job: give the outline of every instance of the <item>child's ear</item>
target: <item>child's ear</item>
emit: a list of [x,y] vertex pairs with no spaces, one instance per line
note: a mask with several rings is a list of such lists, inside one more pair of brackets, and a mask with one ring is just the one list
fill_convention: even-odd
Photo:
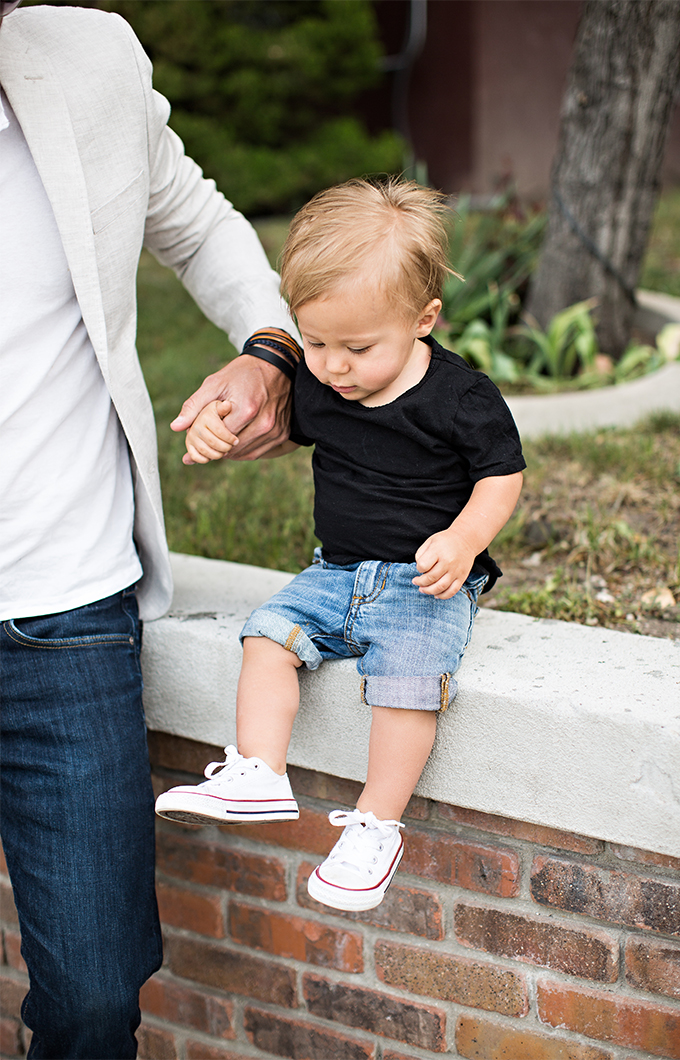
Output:
[[434,327],[442,307],[442,301],[439,299],[433,299],[421,312],[418,317],[416,334],[418,338],[423,337],[430,334]]

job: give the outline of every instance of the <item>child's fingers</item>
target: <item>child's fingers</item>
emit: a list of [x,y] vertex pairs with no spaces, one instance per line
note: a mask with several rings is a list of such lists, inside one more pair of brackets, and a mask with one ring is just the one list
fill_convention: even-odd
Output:
[[238,445],[238,438],[225,425],[219,413],[221,408],[227,412],[231,407],[229,402],[214,402],[203,409],[187,432],[185,441],[188,459],[183,458],[184,464],[199,463],[206,463],[212,460],[219,460],[229,454],[233,447]]
[[454,596],[460,589],[462,582],[448,573],[441,576],[428,585],[420,586],[419,591],[424,594],[433,596],[438,599],[448,599]]
[[190,459],[192,463],[207,463],[213,460],[217,460],[222,459],[225,453],[221,448],[212,447],[204,442],[200,441],[193,444],[187,440],[187,455]]
[[192,428],[188,433],[186,439],[187,454],[194,463],[206,463],[212,460],[219,460],[229,453],[233,447],[231,443],[215,436],[211,431],[207,430],[200,432]]
[[432,568],[437,563],[437,556],[435,551],[430,544],[430,539],[427,539],[420,547],[415,554],[415,560],[417,568],[420,574],[424,574]]
[[232,410],[232,403],[227,400],[215,402],[215,409],[219,422],[210,421],[210,428],[216,436],[229,443],[231,447],[238,445],[239,441],[238,436],[232,433],[230,429],[226,426],[225,419]]
[[467,575],[463,572],[459,564],[449,563],[441,558],[437,558],[430,568],[412,580],[413,585],[417,587],[421,593],[434,596],[441,599],[447,599],[455,595],[462,585]]

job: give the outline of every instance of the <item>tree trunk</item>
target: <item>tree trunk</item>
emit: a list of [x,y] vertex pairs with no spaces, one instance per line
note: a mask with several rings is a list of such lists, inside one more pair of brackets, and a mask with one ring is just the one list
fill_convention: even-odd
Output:
[[680,68],[680,2],[676,0],[585,0],[576,41],[575,52],[562,107],[560,137],[551,177],[551,199],[545,243],[526,309],[545,327],[553,315],[571,304],[593,296],[598,298],[598,334],[601,348],[615,358],[620,357],[629,341],[634,313],[634,295],[659,187],[665,142]]

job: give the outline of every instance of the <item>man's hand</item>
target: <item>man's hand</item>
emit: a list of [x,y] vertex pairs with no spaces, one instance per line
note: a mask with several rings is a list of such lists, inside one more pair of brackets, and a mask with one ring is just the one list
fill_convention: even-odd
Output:
[[[281,444],[288,436],[290,425],[291,401],[291,382],[278,368],[253,356],[244,355],[236,358],[220,370],[206,378],[200,388],[185,401],[179,415],[169,426],[176,431],[188,430],[204,407],[214,401],[229,402],[232,410],[225,415],[226,405],[221,405],[224,427],[239,439],[238,446],[227,454],[231,459],[252,460],[262,456],[271,448]],[[195,462],[187,452],[183,459],[186,464]]]
[[467,578],[474,563],[476,555],[475,550],[465,543],[453,529],[449,528],[433,535],[424,542],[415,554],[416,565],[420,574],[412,583],[419,587],[420,592],[441,599],[449,599],[457,593]]

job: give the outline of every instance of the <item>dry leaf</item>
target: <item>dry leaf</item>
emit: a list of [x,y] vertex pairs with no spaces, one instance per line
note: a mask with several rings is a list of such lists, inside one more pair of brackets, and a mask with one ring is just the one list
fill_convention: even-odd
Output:
[[676,602],[672,592],[668,587],[659,587],[646,591],[641,598],[641,602],[644,607],[660,610],[664,610],[668,608],[674,607]]

